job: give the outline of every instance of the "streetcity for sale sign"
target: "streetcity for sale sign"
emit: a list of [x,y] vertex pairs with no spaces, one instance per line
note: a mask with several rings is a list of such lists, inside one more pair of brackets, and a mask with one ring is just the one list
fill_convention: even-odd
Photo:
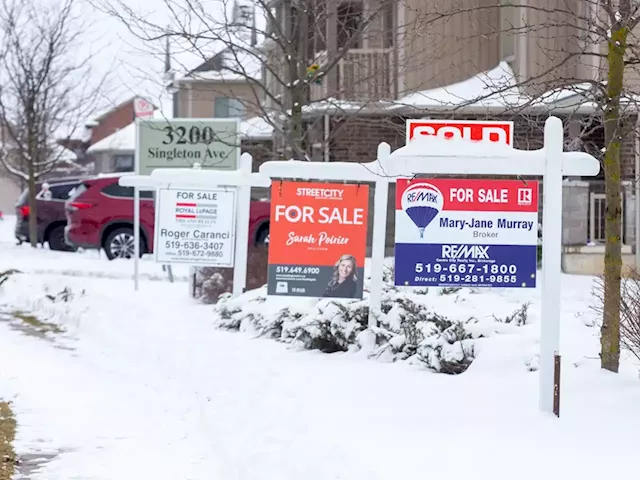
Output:
[[533,288],[536,282],[538,229],[538,182],[514,180],[423,179],[411,181],[403,179],[397,181],[395,238],[395,284],[399,286],[422,286],[504,287]]
[[368,186],[330,183],[274,182],[272,186],[268,271],[268,295],[337,298],[362,298],[367,234],[367,217],[369,197]]
[[236,203],[236,189],[201,189],[159,188],[156,203],[156,213],[154,247],[157,262],[166,263],[183,263],[202,266],[213,266],[230,268],[234,267]]

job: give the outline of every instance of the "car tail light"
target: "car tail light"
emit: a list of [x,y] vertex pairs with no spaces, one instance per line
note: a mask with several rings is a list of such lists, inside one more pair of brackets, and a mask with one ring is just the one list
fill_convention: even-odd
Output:
[[76,202],[78,201],[69,203],[68,208],[73,211],[82,210],[86,209],[91,208],[95,205],[94,204],[85,202]]
[[22,216],[23,217],[28,217],[30,211],[30,207],[28,205],[24,205],[16,208],[18,215]]

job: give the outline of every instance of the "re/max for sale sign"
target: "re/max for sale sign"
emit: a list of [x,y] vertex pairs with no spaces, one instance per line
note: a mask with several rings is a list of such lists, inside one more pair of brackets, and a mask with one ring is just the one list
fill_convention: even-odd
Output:
[[395,284],[405,286],[445,286],[534,288],[536,283],[538,228],[538,182],[514,180],[470,180],[450,179],[412,180],[397,180],[395,241]]
[[362,298],[365,254],[366,248],[368,203],[369,199],[368,186],[326,183],[274,182],[272,186],[268,276],[268,294],[305,297]]

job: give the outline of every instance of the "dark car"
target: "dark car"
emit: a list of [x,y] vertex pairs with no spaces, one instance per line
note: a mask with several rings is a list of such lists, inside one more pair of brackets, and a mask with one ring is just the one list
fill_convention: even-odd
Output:
[[[133,219],[133,187],[120,186],[118,182],[122,174],[100,176],[84,180],[75,190],[66,203],[67,223],[65,230],[65,239],[69,244],[84,248],[103,249],[110,260],[117,258],[132,258],[134,254]],[[140,191],[141,254],[153,252],[155,214],[154,201],[154,191]],[[253,244],[268,242],[270,211],[270,202],[252,201],[250,212],[249,237]]]
[[[65,202],[76,187],[80,185],[82,178],[65,178],[49,181],[48,193],[42,190],[43,183],[36,184],[37,194],[36,199],[38,244],[48,243],[51,250],[64,251],[74,251],[75,247],[68,245],[64,238],[64,230],[66,223]],[[29,223],[30,211],[27,188],[21,194],[15,206],[16,214],[15,236],[19,243],[29,242]]]

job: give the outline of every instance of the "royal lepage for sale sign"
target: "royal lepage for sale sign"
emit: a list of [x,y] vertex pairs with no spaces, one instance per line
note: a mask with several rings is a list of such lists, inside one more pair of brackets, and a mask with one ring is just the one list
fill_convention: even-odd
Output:
[[533,288],[536,282],[538,229],[538,182],[513,180],[424,179],[414,180],[398,179],[396,192],[395,259],[395,284],[399,286],[424,286],[506,287]]

